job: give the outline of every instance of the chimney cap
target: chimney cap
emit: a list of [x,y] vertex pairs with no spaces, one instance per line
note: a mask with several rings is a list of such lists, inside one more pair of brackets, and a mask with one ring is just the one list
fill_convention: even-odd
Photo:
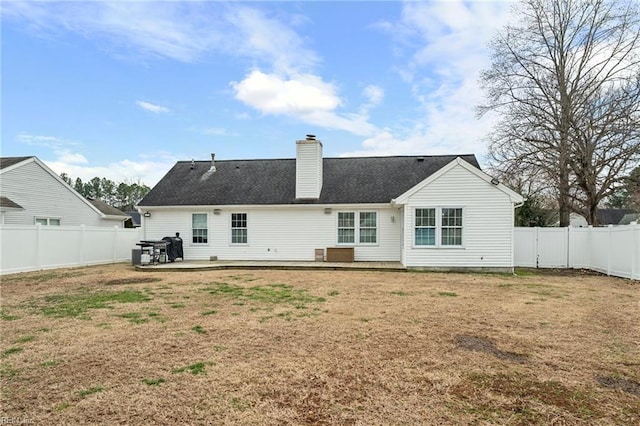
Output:
[[316,136],[316,135],[311,134],[307,134],[306,136],[306,140],[315,140]]

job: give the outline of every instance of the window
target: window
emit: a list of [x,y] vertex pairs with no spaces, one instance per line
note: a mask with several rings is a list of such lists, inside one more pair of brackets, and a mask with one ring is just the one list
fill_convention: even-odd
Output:
[[445,207],[441,208],[415,208],[414,241],[415,246],[432,247],[461,247],[463,244],[463,208],[456,208]]
[[436,208],[431,208],[427,209],[415,209],[415,245],[421,245],[431,246],[435,245],[436,240],[435,236],[436,232]]
[[232,244],[247,244],[247,213],[232,213],[231,218],[231,240]]
[[208,215],[205,213],[193,213],[192,216],[192,244],[208,244]]
[[338,212],[338,243],[355,243],[355,213],[351,212]]
[[359,242],[366,244],[375,244],[377,241],[377,216],[376,212],[360,212],[359,217]]
[[338,212],[338,244],[355,244],[356,240],[360,244],[377,244],[377,212]]
[[45,226],[60,226],[60,222],[61,223],[59,218],[41,218],[41,217],[35,219],[35,223],[38,224]]
[[444,246],[462,246],[462,208],[442,208],[442,237],[441,244]]

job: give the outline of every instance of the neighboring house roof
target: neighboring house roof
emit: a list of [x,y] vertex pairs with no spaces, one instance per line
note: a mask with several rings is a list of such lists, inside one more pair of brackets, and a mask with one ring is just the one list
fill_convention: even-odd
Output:
[[31,156],[26,156],[24,157],[0,157],[0,170],[4,169],[24,161],[35,157]]
[[[239,160],[215,161],[216,170],[212,172],[210,160],[193,162],[189,161],[178,162],[140,202],[139,206],[253,205],[317,203],[321,204],[372,203],[388,203],[456,159],[455,155],[436,156],[405,156],[383,157],[323,158],[323,185],[319,200],[295,199],[296,181],[296,159]],[[459,156],[479,170],[479,165],[474,155]]]
[[132,222],[131,222],[134,227],[138,227],[141,226],[141,216],[139,212],[131,211],[125,213],[130,217]]
[[631,209],[598,209],[597,212],[598,218],[601,225],[615,224],[619,224],[621,219],[627,214],[634,213],[636,212]]
[[619,222],[620,225],[627,225],[634,221],[639,222],[640,224],[640,213],[628,213],[623,216],[623,217]]
[[3,196],[0,196],[0,208],[4,210],[7,209],[12,210],[10,209],[17,210],[25,210],[21,206],[13,201],[7,197]]
[[87,200],[103,214],[107,218],[116,218],[127,219],[129,216],[125,213],[107,204],[99,199],[87,198]]

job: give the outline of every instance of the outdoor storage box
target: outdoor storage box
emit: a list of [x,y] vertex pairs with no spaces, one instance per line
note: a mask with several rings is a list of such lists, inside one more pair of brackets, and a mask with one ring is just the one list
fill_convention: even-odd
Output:
[[326,262],[354,262],[354,247],[331,247],[326,249]]

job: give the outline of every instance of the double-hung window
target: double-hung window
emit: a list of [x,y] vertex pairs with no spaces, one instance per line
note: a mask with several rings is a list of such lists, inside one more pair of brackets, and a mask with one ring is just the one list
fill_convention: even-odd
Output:
[[420,246],[434,246],[436,242],[436,208],[419,208],[415,210],[415,245]]
[[247,213],[232,213],[231,218],[231,240],[232,244],[247,244],[248,239],[247,224]]
[[192,213],[192,244],[208,244],[208,215],[205,213]]
[[338,212],[338,244],[351,244],[355,243],[355,212]]
[[362,244],[373,244],[377,243],[377,216],[376,212],[359,212],[359,242]]
[[338,244],[366,244],[377,244],[377,212],[363,211],[361,212],[338,212]]
[[442,208],[441,227],[441,244],[444,246],[462,246],[462,208]]
[[441,207],[436,208],[416,208],[414,218],[414,245],[418,247],[463,247],[463,208]]

